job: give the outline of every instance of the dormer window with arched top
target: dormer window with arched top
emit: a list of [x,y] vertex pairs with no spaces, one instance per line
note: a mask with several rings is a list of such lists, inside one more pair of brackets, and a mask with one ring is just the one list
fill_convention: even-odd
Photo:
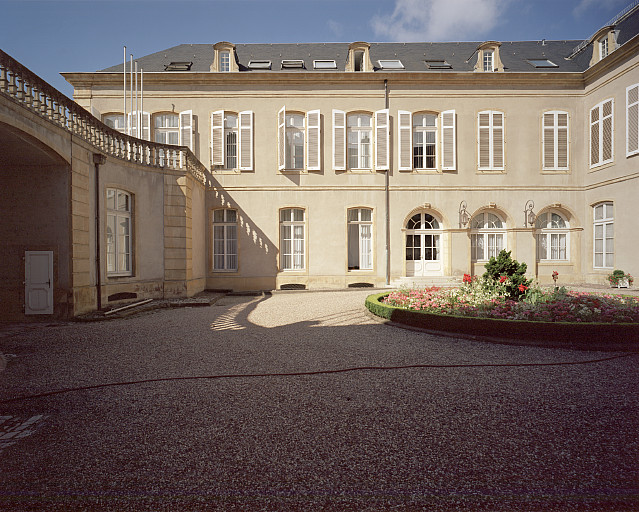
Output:
[[228,42],[219,42],[214,45],[214,60],[210,67],[210,71],[215,72],[233,72],[240,71],[235,57],[235,45]]
[[615,31],[613,26],[608,26],[599,30],[591,39],[591,43],[593,51],[590,66],[595,64],[606,57],[616,49],[616,40],[617,32]]
[[478,72],[503,72],[504,68],[499,55],[499,50],[501,43],[494,41],[488,41],[479,46],[477,50],[477,61],[474,70]]
[[373,71],[373,66],[370,57],[370,44],[365,42],[354,42],[349,47],[348,59],[346,65],[346,71],[358,72],[369,71]]

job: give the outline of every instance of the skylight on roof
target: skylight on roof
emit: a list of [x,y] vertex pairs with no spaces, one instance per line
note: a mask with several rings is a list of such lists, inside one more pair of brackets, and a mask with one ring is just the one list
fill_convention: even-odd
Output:
[[286,59],[281,62],[282,69],[289,68],[304,68],[304,62],[305,61],[301,60]]
[[174,62],[170,62],[170,64],[166,65],[164,70],[167,71],[190,71],[191,67],[193,63],[192,62],[182,61],[176,62],[178,61]]
[[403,66],[402,62],[398,59],[391,60],[390,59],[386,60],[378,60],[379,67],[383,69],[404,69],[404,64]]
[[337,68],[335,60],[315,60],[314,59],[313,64],[314,69],[335,69]]
[[558,65],[547,59],[527,59],[528,63],[537,68],[554,68],[558,67]]
[[426,67],[429,69],[452,69],[452,65],[447,62],[448,61],[442,60],[425,60]]
[[270,60],[253,60],[249,61],[248,66],[251,69],[271,69],[271,64],[272,64]]

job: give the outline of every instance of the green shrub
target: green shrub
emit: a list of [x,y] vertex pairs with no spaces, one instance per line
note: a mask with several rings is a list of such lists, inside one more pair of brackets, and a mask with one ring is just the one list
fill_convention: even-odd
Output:
[[520,263],[512,259],[510,251],[502,250],[497,257],[491,257],[485,267],[484,280],[487,286],[495,286],[502,283],[506,289],[506,299],[519,300],[524,296],[532,281],[525,277],[527,267],[526,263]]

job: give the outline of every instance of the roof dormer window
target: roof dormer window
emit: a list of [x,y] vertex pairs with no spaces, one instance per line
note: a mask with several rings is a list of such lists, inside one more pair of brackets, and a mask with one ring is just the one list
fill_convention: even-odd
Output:
[[337,68],[335,60],[314,60],[313,63],[313,68],[316,69],[335,69]]
[[348,58],[345,71],[358,72],[373,71],[373,66],[370,57],[370,44],[365,42],[356,42],[350,44],[349,49]]
[[302,69],[306,66],[304,66],[304,62],[303,60],[291,59],[286,59],[281,61],[281,68],[284,69],[296,69],[294,68]]
[[551,61],[547,59],[527,59],[527,62],[536,68],[554,68],[559,67],[558,65]]
[[237,72],[239,69],[236,59],[235,50],[235,45],[228,42],[218,42],[213,46],[214,52],[214,58],[210,68],[210,72]]
[[616,41],[617,33],[614,29],[614,26],[606,26],[601,29],[590,39],[589,43],[592,47],[592,57],[589,65],[591,66],[604,59],[616,49]]
[[481,44],[477,49],[477,62],[474,69],[477,72],[504,72],[504,67],[500,59],[499,50],[501,43],[494,41],[489,41]]
[[249,61],[248,66],[251,69],[265,69],[270,70],[272,65],[270,60],[253,60]]
[[191,67],[193,63],[189,61],[190,62],[182,61],[173,61],[169,63],[171,64],[165,65],[165,71],[190,71]]
[[608,56],[609,51],[608,48],[609,48],[608,43],[608,37],[607,35],[602,38],[598,41],[600,52],[600,59],[603,59]]
[[439,70],[444,69],[452,69],[452,65],[447,62],[448,61],[442,60],[424,60],[427,69]]
[[219,52],[219,71],[222,72],[229,72],[230,70],[230,52],[227,50]]

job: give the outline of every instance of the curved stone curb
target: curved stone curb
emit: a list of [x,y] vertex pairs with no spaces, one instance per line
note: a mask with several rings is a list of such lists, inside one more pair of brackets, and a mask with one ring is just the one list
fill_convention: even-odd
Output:
[[577,323],[542,322],[467,317],[412,311],[383,304],[379,300],[390,292],[384,292],[368,296],[365,302],[366,307],[372,314],[395,323],[430,331],[479,337],[483,340],[504,343],[506,340],[518,344],[598,351],[623,351],[634,352],[639,351],[639,324]]

